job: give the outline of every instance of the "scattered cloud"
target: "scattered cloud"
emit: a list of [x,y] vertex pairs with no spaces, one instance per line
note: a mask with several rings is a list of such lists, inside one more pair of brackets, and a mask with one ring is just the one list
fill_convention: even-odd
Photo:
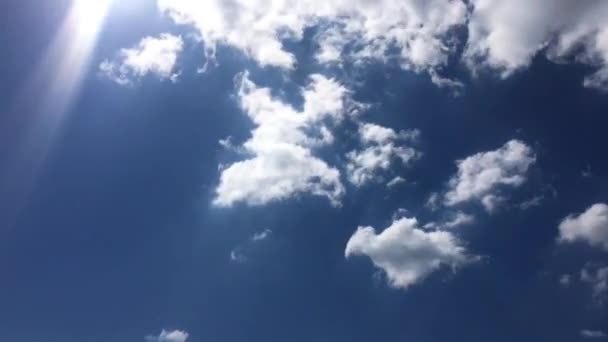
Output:
[[521,210],[527,210],[536,207],[540,206],[545,198],[544,195],[539,195],[531,198],[527,200],[522,202],[518,205]]
[[389,188],[394,188],[405,183],[406,183],[406,179],[399,176],[395,177],[385,185]]
[[237,263],[240,264],[244,263],[247,261],[247,257],[243,254],[242,249],[243,248],[237,247],[230,252],[230,258],[231,262]]
[[258,241],[262,241],[268,239],[272,234],[272,230],[268,229],[265,230],[254,234],[251,239],[256,242]]
[[377,181],[381,179],[380,172],[385,172],[390,169],[394,161],[399,161],[402,165],[407,165],[419,155],[412,147],[403,146],[403,143],[415,140],[419,136],[419,131],[415,130],[397,132],[392,129],[378,125],[369,123],[361,123],[359,129],[360,139],[364,149],[352,151],[347,154],[348,163],[347,166],[348,178],[350,182],[357,186],[361,186],[372,181]]
[[526,174],[529,168],[537,160],[532,149],[522,142],[517,140],[511,140],[497,150],[478,153],[457,162],[458,172],[449,182],[449,189],[444,198],[444,205],[453,206],[466,202],[474,200],[481,202],[488,212],[492,212],[505,199],[499,194],[502,187],[518,187],[526,181]]
[[592,265],[587,265],[581,272],[580,278],[583,282],[588,284],[592,287],[593,297],[595,302],[599,305],[603,305],[607,298],[608,292],[608,267],[596,267]]
[[449,217],[447,221],[443,222],[432,222],[425,225],[424,228],[429,229],[450,229],[462,226],[469,225],[473,224],[475,222],[475,218],[473,215],[467,214],[461,211],[455,212],[457,213],[452,213]]
[[267,1],[263,0],[229,2],[218,0],[199,2],[184,0],[158,0],[159,9],[177,23],[191,25],[197,30],[206,47],[208,59],[214,60],[217,44],[224,44],[240,50],[263,66],[273,66],[292,70],[297,62],[295,56],[286,50],[283,44],[285,40],[301,40],[305,29],[321,25],[328,30],[318,36],[320,49],[316,59],[321,62],[330,64],[346,57],[359,64],[369,60],[381,60],[394,59],[405,68],[418,72],[439,69],[447,63],[449,53],[455,49],[455,35],[453,29],[464,24],[466,17],[466,5],[461,1],[428,0],[423,2],[412,0],[384,0],[371,2],[364,0],[326,2],[321,6],[314,0]]
[[[409,71],[428,73],[432,81],[440,87],[462,88],[462,82],[439,75],[451,57],[460,57],[475,74],[483,67],[499,72],[504,78],[530,65],[534,57],[542,53],[555,62],[575,61],[595,68],[595,72],[585,78],[582,85],[592,88],[608,90],[608,25],[605,19],[608,15],[608,3],[602,0],[577,1],[565,0],[515,0],[506,2],[498,0],[428,0],[332,1],[319,6],[316,0],[269,1],[265,0],[237,1],[212,0],[201,2],[185,0],[157,0],[159,10],[177,23],[193,27],[204,44],[208,62],[215,62],[217,45],[226,45],[241,51],[262,66],[272,66],[289,70],[296,67],[297,57],[285,48],[285,41],[301,41],[306,28],[318,28],[316,60],[324,64],[340,64],[344,61],[351,61],[356,65],[364,65],[367,61],[396,62]],[[457,33],[463,30],[468,31],[465,40]]]
[[313,155],[313,149],[331,144],[333,137],[327,122],[339,123],[348,111],[346,100],[349,92],[342,85],[333,80],[317,74],[310,76],[310,85],[302,90],[304,102],[303,109],[300,111],[272,96],[270,89],[259,87],[250,80],[247,72],[240,77],[238,95],[242,108],[256,126],[252,133],[252,137],[243,144],[242,148],[250,154],[253,158],[232,164],[222,171],[216,197],[213,203],[217,206],[228,207],[238,202],[243,202],[250,205],[261,205],[274,201],[286,199],[296,195],[307,193],[328,198],[333,205],[339,205],[344,192],[339,171]]
[[466,249],[453,234],[443,231],[426,232],[418,227],[418,221],[414,218],[402,218],[394,221],[390,226],[378,234],[373,227],[359,227],[347,243],[345,254],[347,258],[359,255],[368,256],[377,267],[384,271],[391,286],[404,289],[421,281],[431,273],[438,270],[442,265],[455,269],[477,259],[468,255]]
[[582,337],[589,338],[603,338],[608,337],[608,336],[605,332],[597,330],[582,330],[580,334],[581,334]]
[[249,259],[248,255],[252,253],[256,247],[257,244],[261,243],[266,240],[270,239],[273,233],[271,229],[267,229],[255,233],[251,236],[247,242],[240,245],[234,248],[230,253],[230,260],[235,263],[246,263]]
[[181,37],[172,35],[167,33],[162,33],[158,38],[154,37],[147,37],[142,39],[136,47],[121,50],[114,61],[106,60],[100,64],[100,72],[113,81],[121,85],[131,85],[134,81],[148,74],[154,74],[161,78],[176,81],[178,74],[174,72],[178,56],[183,49],[183,41]]
[[608,205],[601,203],[593,205],[584,212],[578,215],[570,215],[563,219],[559,225],[559,242],[566,243],[571,243],[577,241],[583,241],[593,246],[596,246],[608,251]]
[[186,342],[189,336],[188,332],[178,330],[170,331],[163,330],[159,336],[150,336],[146,337],[146,342]]
[[430,194],[425,204],[425,207],[432,211],[435,211],[440,208],[442,199],[440,194],[436,192]]

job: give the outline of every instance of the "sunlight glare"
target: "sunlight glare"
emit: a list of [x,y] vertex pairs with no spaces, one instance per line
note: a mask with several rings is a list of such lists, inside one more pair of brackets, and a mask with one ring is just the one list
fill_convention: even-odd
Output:
[[73,12],[76,18],[78,29],[95,34],[99,31],[112,5],[112,0],[75,0],[73,6]]

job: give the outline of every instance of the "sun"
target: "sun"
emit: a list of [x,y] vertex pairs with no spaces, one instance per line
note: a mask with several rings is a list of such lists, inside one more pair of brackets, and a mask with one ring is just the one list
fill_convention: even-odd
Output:
[[76,22],[76,26],[81,30],[88,33],[97,33],[101,28],[112,5],[113,0],[74,0],[72,9]]

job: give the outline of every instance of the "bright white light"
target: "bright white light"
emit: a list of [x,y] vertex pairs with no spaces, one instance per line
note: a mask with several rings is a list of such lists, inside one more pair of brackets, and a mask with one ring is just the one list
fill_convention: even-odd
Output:
[[78,28],[89,33],[97,33],[101,27],[111,7],[113,0],[74,0],[73,11],[76,18]]

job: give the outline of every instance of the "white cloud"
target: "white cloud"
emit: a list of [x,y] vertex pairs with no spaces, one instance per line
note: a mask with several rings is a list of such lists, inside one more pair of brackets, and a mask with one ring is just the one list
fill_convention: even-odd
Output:
[[585,79],[584,85],[590,87],[608,89],[608,6],[608,2],[601,0],[578,1],[564,0],[512,0],[508,1],[494,0],[472,0],[471,4],[473,9],[468,23],[469,37],[465,54],[465,59],[472,68],[476,69],[480,62],[500,71],[506,76],[521,68],[527,67],[539,52],[546,51],[551,59],[562,61],[572,57],[580,62],[597,66],[598,71]]
[[527,170],[536,160],[533,150],[523,142],[516,140],[511,140],[502,147],[493,151],[478,153],[457,162],[458,172],[449,182],[449,189],[445,196],[444,203],[450,207],[467,201],[476,200],[480,201],[489,212],[493,211],[503,199],[500,195],[500,187],[517,187],[525,183]]
[[596,302],[601,305],[605,302],[608,291],[608,267],[595,267],[588,265],[581,272],[581,281],[591,285],[593,293],[593,297]]
[[391,286],[404,289],[420,281],[443,265],[455,269],[476,259],[468,256],[465,248],[453,234],[443,231],[426,232],[418,227],[418,221],[414,218],[402,218],[396,220],[379,235],[373,227],[359,227],[347,243],[345,254],[347,258],[352,256],[363,255],[370,257],[375,266],[384,271]]
[[454,213],[449,217],[447,221],[443,222],[432,222],[425,225],[424,227],[428,229],[450,229],[462,226],[470,225],[475,222],[475,216],[465,213],[461,211],[457,211],[459,212]]
[[348,90],[335,81],[319,75],[313,75],[309,86],[301,91],[304,101],[303,109],[299,111],[271,95],[270,89],[257,87],[245,72],[240,82],[238,96],[243,109],[256,126],[252,133],[252,137],[243,144],[243,149],[254,157],[235,163],[223,170],[214,203],[218,206],[230,206],[238,202],[242,202],[252,205],[261,205],[273,201],[285,199],[297,195],[307,193],[328,198],[333,205],[339,205],[344,189],[341,183],[339,171],[313,155],[313,148],[324,146],[333,142],[333,136],[328,127],[328,122],[339,123],[348,111],[346,100]]
[[565,242],[584,241],[591,245],[601,247],[608,252],[608,204],[599,203],[592,206],[582,213],[578,215],[570,215],[562,220],[559,226],[559,242]]
[[466,5],[460,1],[430,0],[422,2],[413,0],[381,0],[377,1],[357,0],[342,0],[320,3],[315,0],[239,0],[233,1],[211,0],[207,1],[175,0],[158,0],[159,9],[178,23],[192,25],[197,29],[208,50],[208,57],[213,59],[218,44],[229,45],[242,51],[262,65],[269,65],[290,69],[296,64],[295,56],[285,49],[283,43],[285,39],[298,40],[302,38],[305,28],[324,23],[329,32],[319,35],[321,49],[316,59],[323,62],[334,62],[343,55],[343,47],[348,43],[352,51],[348,56],[358,61],[370,59],[386,60],[392,47],[397,47],[396,57],[405,68],[419,71],[432,69],[445,65],[451,48],[450,40],[446,38],[454,27],[464,24],[466,16]]
[[589,338],[603,338],[608,337],[608,335],[602,331],[596,330],[582,330],[581,333],[580,333],[582,337]]
[[181,37],[165,33],[156,38],[154,37],[147,37],[142,39],[136,47],[121,50],[114,61],[107,60],[101,63],[100,70],[103,74],[115,82],[122,85],[127,85],[132,84],[134,80],[149,74],[155,74],[162,79],[176,80],[178,74],[174,72],[178,56],[183,49],[183,41]]
[[347,155],[348,162],[347,167],[348,177],[350,182],[357,186],[361,186],[371,181],[379,180],[380,172],[389,170],[394,161],[399,161],[402,165],[407,165],[418,156],[417,152],[412,148],[404,146],[400,146],[402,143],[416,139],[420,132],[416,130],[396,132],[392,129],[369,123],[362,123],[359,128],[360,139],[364,147],[362,150],[351,151]]
[[149,342],[186,342],[189,336],[188,332],[177,330],[171,331],[167,331],[163,330],[159,336],[149,336],[145,338]]
[[[462,88],[461,82],[438,75],[451,56],[463,60],[474,72],[482,65],[498,71],[505,77],[530,65],[533,58],[541,53],[556,61],[575,61],[595,67],[596,71],[584,79],[584,86],[608,90],[608,8],[608,2],[601,0],[574,1],[570,0],[451,0],[377,0],[339,0],[320,3],[315,0],[240,0],[228,1],[158,0],[159,10],[179,24],[191,25],[197,31],[205,45],[208,61],[214,61],[217,45],[226,45],[240,50],[261,65],[293,69],[297,63],[296,57],[284,47],[285,40],[300,41],[306,28],[319,27],[317,60],[321,63],[340,63],[347,59],[360,66],[371,60],[383,62],[396,61],[409,70],[428,73],[435,84],[456,89]],[[468,30],[467,40],[463,42],[456,32],[460,27]],[[459,55],[462,46],[465,50],[461,59]]]

